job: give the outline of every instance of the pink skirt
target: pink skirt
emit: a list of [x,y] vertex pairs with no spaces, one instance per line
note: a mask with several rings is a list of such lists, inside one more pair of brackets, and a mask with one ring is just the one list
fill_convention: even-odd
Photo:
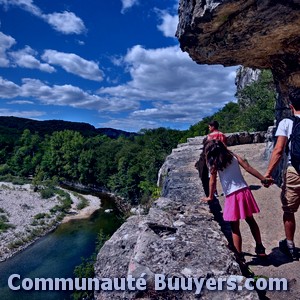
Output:
[[226,221],[236,221],[242,219],[246,219],[246,217],[251,217],[255,213],[260,212],[259,208],[249,187],[245,187],[226,196],[223,214],[223,219]]

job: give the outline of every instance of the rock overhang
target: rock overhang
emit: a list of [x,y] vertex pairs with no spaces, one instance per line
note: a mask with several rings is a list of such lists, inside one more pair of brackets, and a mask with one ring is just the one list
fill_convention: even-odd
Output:
[[225,66],[242,65],[253,68],[272,68],[277,61],[288,56],[293,56],[293,64],[299,63],[299,58],[300,38],[299,34],[300,24],[300,1],[255,1],[251,0],[247,1],[228,0],[218,1],[201,1],[181,0],[179,8],[179,22],[176,34],[182,50],[188,52],[191,58],[196,62],[200,64],[221,64]]

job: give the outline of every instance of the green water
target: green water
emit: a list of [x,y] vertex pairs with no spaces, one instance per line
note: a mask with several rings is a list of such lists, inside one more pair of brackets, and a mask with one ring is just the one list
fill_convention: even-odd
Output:
[[[115,206],[113,200],[105,195],[100,195],[102,208],[94,213],[89,219],[75,220],[62,224],[53,232],[42,238],[24,250],[13,257],[5,261],[0,263],[0,299],[11,300],[57,300],[70,299],[71,291],[25,291],[22,289],[18,291],[13,291],[8,288],[8,279],[11,274],[19,274],[22,278],[13,282],[15,286],[20,285],[23,278],[74,278],[73,272],[76,265],[81,264],[81,257],[89,257],[94,252],[97,235],[100,229],[106,234],[112,234],[121,224],[120,218],[117,215]],[[105,214],[104,209],[113,208],[114,212]]]

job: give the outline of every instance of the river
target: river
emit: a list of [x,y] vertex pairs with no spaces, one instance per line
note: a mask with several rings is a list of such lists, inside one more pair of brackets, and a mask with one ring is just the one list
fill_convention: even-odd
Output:
[[[56,230],[42,238],[24,250],[13,257],[3,262],[0,262],[0,299],[11,300],[67,300],[71,299],[71,291],[25,291],[22,289],[17,291],[13,291],[8,288],[8,279],[11,274],[20,274],[21,280],[14,280],[14,286],[20,285],[23,278],[74,278],[73,272],[75,267],[81,263],[81,257],[88,258],[93,254],[98,233],[101,229],[104,234],[111,235],[121,224],[121,220],[118,214],[113,200],[110,196],[97,194],[101,199],[101,209],[95,212],[92,216],[87,219],[73,220],[64,224],[60,224]],[[105,209],[113,209],[113,212],[105,213]]]

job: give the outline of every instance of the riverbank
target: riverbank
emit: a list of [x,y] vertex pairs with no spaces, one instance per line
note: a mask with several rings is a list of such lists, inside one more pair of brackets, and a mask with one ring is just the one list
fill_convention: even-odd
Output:
[[[100,208],[101,203],[98,197],[90,195],[84,195],[63,189],[69,194],[72,201],[71,207],[67,215],[63,215],[58,208],[61,202],[60,196],[56,195],[48,199],[43,199],[39,192],[34,191],[30,184],[20,185],[16,185],[6,182],[0,182],[0,218],[1,222],[0,239],[0,261],[3,261],[20,251],[24,249],[41,237],[52,231],[62,222],[67,222],[71,220],[88,217],[95,211]],[[86,204],[85,208],[78,209],[83,200]],[[3,226],[8,227],[5,231],[1,230]]]

